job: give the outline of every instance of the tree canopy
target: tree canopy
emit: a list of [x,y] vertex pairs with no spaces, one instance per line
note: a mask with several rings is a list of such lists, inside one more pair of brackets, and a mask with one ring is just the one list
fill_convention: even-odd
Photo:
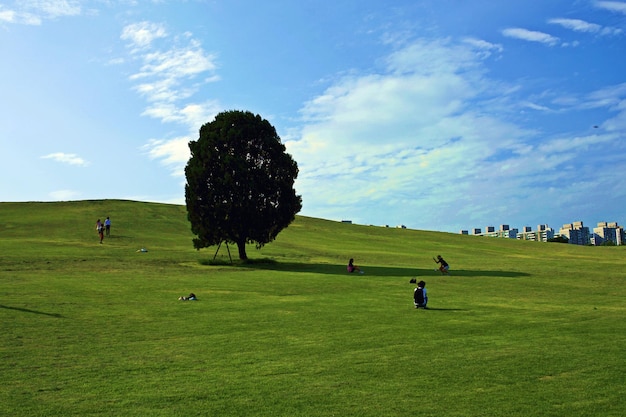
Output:
[[246,111],[226,111],[217,115],[213,121],[203,125],[200,129],[198,140],[189,142],[191,156],[185,169],[186,181],[185,193],[188,216],[193,234],[197,236],[193,241],[195,249],[217,245],[224,242],[237,244],[240,259],[247,259],[246,244],[255,242],[257,249],[274,240],[280,231],[291,223],[302,206],[301,196],[297,195],[293,186],[298,174],[297,164],[288,153],[272,125],[260,116]]

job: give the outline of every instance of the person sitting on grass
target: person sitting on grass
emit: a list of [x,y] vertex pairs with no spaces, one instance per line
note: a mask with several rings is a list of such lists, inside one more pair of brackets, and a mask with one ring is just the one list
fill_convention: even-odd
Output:
[[352,273],[356,271],[362,274],[364,273],[358,266],[354,265],[354,261],[351,257],[347,266],[347,271],[350,273]]
[[441,255],[437,255],[437,259],[433,258],[433,259],[435,262],[440,264],[439,269],[439,270],[442,274],[447,275],[449,272],[449,264],[443,259]]
[[[416,309],[421,308],[427,309],[428,298],[427,295],[427,291],[425,287],[426,283],[423,281],[419,281],[416,288],[414,290],[414,305]],[[416,279],[413,279],[409,282],[415,283]]]
[[179,300],[186,301],[196,301],[197,299],[195,294],[194,293],[190,293],[189,296],[186,297],[184,296],[179,297]]

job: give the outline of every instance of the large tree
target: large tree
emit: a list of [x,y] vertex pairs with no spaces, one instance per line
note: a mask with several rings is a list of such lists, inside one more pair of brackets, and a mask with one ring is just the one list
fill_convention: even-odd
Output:
[[291,223],[302,206],[301,196],[297,195],[293,187],[298,171],[297,164],[287,152],[274,127],[266,120],[250,112],[236,111],[226,111],[217,115],[214,120],[200,127],[199,140],[189,142],[191,156],[185,169],[187,183],[185,189],[187,211],[192,231],[198,237],[193,240],[195,249],[217,245],[224,242],[237,244],[240,259],[247,259],[246,244],[255,242],[257,249],[274,240],[280,231]]

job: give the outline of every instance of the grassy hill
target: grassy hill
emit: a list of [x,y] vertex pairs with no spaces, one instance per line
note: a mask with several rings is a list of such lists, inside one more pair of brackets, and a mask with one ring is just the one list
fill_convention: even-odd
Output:
[[[453,234],[344,224],[301,216],[274,241],[260,250],[248,248],[251,263],[230,265],[226,246],[221,247],[213,264],[216,248],[194,251],[184,206],[113,200],[52,203],[0,203],[0,415],[22,416],[215,416],[626,416],[625,249],[514,241]],[[430,310],[414,310],[409,279],[416,276],[427,282]],[[112,235],[101,245],[94,229],[96,219],[112,217]],[[431,257],[440,253],[451,264],[452,276],[439,277]],[[365,270],[365,275],[346,274],[345,264],[350,256]],[[176,299],[193,291],[200,300],[185,303]]]

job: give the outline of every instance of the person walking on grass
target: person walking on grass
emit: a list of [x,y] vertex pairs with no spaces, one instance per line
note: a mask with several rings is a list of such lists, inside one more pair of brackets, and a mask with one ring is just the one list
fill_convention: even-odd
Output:
[[96,230],[99,235],[100,240],[100,244],[104,243],[103,242],[104,236],[104,224],[100,221],[102,220],[98,219],[96,225]]
[[104,222],[105,229],[105,233],[108,238],[110,235],[111,223],[111,221],[108,215]]

